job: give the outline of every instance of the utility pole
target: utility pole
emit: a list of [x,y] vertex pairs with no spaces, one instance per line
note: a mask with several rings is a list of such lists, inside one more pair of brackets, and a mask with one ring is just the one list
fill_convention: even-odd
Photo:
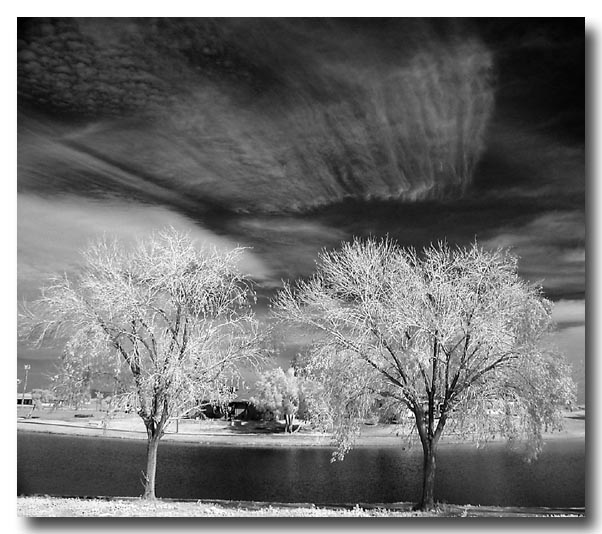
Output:
[[22,394],[22,401],[21,405],[24,406],[24,400],[28,377],[28,371],[30,370],[31,366],[27,364],[24,365],[25,375],[24,384]]

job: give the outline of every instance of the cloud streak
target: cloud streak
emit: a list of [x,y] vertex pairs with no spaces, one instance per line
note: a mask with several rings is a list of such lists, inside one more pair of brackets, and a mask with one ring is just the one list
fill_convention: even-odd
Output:
[[[94,21],[49,21],[23,30],[19,54],[19,91],[33,102],[51,103],[50,108],[82,110],[93,118],[67,135],[21,139],[21,190],[74,189],[80,193],[103,189],[184,203],[192,198],[197,206],[206,203],[241,212],[294,212],[338,202],[346,198],[416,200],[462,191],[471,183],[477,162],[485,147],[485,134],[494,103],[492,54],[477,36],[457,34],[450,25],[450,37],[434,32],[428,21],[387,23],[385,39],[355,29],[341,21],[266,20],[222,21],[217,44],[207,45],[207,29],[202,22],[162,21],[158,24],[104,20]],[[235,63],[248,77],[234,83],[224,72],[221,78],[199,74],[209,68],[204,58],[223,55],[218,64]],[[162,95],[151,105],[132,105],[131,93],[149,91],[149,83]],[[142,58],[135,50],[145,45],[153,52]],[[114,106],[128,108],[122,121]],[[135,87],[123,89],[129,76]]]

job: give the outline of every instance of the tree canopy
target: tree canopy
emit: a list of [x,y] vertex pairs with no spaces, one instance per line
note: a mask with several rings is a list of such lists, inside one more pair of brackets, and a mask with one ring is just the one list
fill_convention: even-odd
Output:
[[[223,253],[212,247],[197,247],[189,236],[167,229],[129,248],[115,241],[102,240],[85,251],[83,264],[77,275],[54,278],[43,290],[40,298],[26,307],[20,321],[21,334],[39,344],[50,338],[67,339],[54,386],[60,394],[82,395],[94,380],[110,380],[123,400],[136,408],[146,427],[150,444],[160,439],[170,418],[198,406],[200,402],[226,403],[233,394],[243,365],[254,365],[261,357],[260,332],[251,307],[254,296],[252,286],[238,270],[241,248]],[[146,495],[154,497],[154,465],[148,465]]]
[[531,458],[541,450],[543,430],[559,426],[561,409],[574,397],[574,386],[562,357],[545,348],[545,338],[551,327],[551,303],[542,294],[541,289],[518,276],[517,258],[506,250],[486,251],[475,244],[466,248],[452,248],[442,242],[421,252],[400,247],[388,239],[345,242],[339,250],[321,252],[313,277],[286,285],[274,301],[276,316],[314,332],[314,345],[308,356],[307,370],[322,384],[324,399],[328,402],[339,459],[351,448],[361,422],[376,405],[413,416],[412,429],[417,431],[425,453],[425,477],[421,507],[432,507],[436,446],[446,424],[466,438],[485,439],[493,433],[527,441]]

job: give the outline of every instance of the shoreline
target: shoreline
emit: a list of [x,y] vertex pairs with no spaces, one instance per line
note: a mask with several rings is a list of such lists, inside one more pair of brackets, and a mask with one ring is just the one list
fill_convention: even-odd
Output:
[[[187,420],[179,423],[179,431],[175,432],[172,425],[160,441],[167,442],[241,447],[312,447],[333,448],[330,435],[302,429],[292,434],[285,434],[281,432],[266,432],[251,425],[231,425],[225,421],[200,422]],[[107,428],[103,428],[102,420],[90,418],[87,422],[61,420],[47,417],[33,419],[17,418],[17,431],[35,432],[86,437],[99,437],[104,438],[146,440],[147,436],[142,423],[133,418],[115,419],[110,422]],[[355,447],[377,446],[382,447],[409,447],[420,446],[417,436],[396,435],[396,425],[364,425],[362,432],[356,440]],[[544,434],[544,441],[571,440],[585,440],[585,418],[578,415],[565,416],[565,430],[552,432]],[[467,444],[476,445],[476,441],[470,438],[466,439],[444,434],[440,442],[440,446]],[[504,438],[496,437],[485,442],[490,443],[506,442]]]

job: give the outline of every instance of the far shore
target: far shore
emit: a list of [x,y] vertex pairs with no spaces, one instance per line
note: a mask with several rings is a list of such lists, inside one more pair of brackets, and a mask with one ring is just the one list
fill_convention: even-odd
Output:
[[[171,423],[162,441],[194,443],[206,445],[262,447],[331,447],[331,435],[317,432],[301,422],[296,433],[286,434],[278,423],[269,425],[253,421],[195,420],[182,420]],[[105,423],[102,413],[89,410],[73,411],[44,409],[34,411],[29,418],[25,408],[18,408],[17,430],[22,431],[97,437],[133,439],[147,439],[143,423],[137,415],[130,414],[112,418]],[[356,439],[356,446],[375,446],[384,447],[419,445],[418,440],[414,433],[411,439],[401,433],[399,425],[389,424],[363,424],[360,436]],[[585,439],[585,410],[566,412],[564,419],[564,430],[551,432],[544,434],[545,440]],[[440,445],[474,442],[470,439],[466,440],[452,434],[444,435]],[[491,441],[500,441],[499,437],[492,437]]]

